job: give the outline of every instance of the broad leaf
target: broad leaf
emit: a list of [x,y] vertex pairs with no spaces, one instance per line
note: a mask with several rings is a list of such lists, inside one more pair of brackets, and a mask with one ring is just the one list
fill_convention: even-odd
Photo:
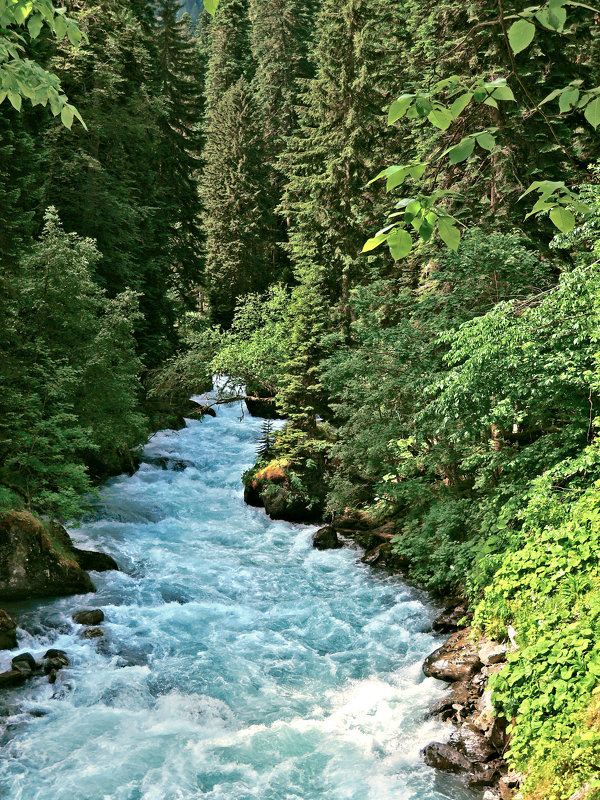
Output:
[[511,26],[508,32],[509,43],[514,53],[516,54],[527,48],[531,43],[535,35],[535,25],[527,20],[520,19]]
[[475,141],[473,138],[467,137],[449,151],[450,160],[451,164],[457,164],[467,159],[472,153],[475,145]]
[[460,231],[449,218],[442,217],[438,219],[438,233],[446,245],[452,250],[457,251],[460,243]]
[[392,257],[397,261],[407,256],[410,252],[412,248],[412,238],[408,232],[400,228],[398,228],[388,236],[388,244]]
[[587,121],[591,124],[596,130],[600,124],[600,97],[593,100],[586,106],[584,114]]
[[563,233],[568,233],[575,227],[575,217],[569,210],[561,206],[557,206],[550,211],[550,219],[559,230]]

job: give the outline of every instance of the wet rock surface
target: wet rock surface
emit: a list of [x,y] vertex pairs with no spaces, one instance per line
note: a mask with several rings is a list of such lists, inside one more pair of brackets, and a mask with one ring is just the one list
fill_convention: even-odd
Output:
[[97,625],[104,620],[104,612],[100,609],[81,609],[72,614],[72,620],[78,624],[90,626],[91,625]]
[[94,592],[95,588],[86,569],[103,571],[119,568],[113,558],[105,554],[80,549],[75,547],[67,531],[57,523],[42,521],[28,512],[13,512],[0,516],[0,599],[15,600],[76,594]]
[[317,531],[312,538],[313,547],[319,550],[338,549],[344,546],[343,544],[339,539],[335,530],[332,526],[325,526]]
[[458,632],[449,638],[447,642],[431,654],[426,660],[423,666],[423,670],[426,676],[449,682],[469,680],[478,672],[482,665],[481,659],[468,638],[472,630],[468,628]]
[[[425,675],[449,682],[448,692],[430,707],[429,713],[456,724],[457,728],[448,743],[433,742],[422,751],[427,764],[443,771],[463,774],[466,783],[474,788],[485,789],[486,800],[502,800],[510,798],[520,784],[521,776],[509,772],[503,757],[509,740],[506,730],[508,722],[497,716],[491,700],[491,691],[487,687],[489,677],[501,670],[509,649],[507,645],[487,641],[473,642],[471,627],[454,632],[445,643],[427,658],[423,666]],[[467,610],[464,606],[446,609],[433,626],[447,633],[465,617]]]
[[50,683],[55,683],[59,671],[69,665],[69,658],[63,650],[51,649],[44,654],[38,663],[31,653],[21,653],[12,659],[10,670],[0,673],[0,689],[16,688],[24,684],[29,678],[46,675]]
[[0,650],[9,649],[14,649],[17,645],[17,638],[16,633],[17,625],[14,619],[4,610],[0,609]]
[[81,632],[81,638],[86,639],[94,639],[99,638],[104,636],[104,629],[97,627],[90,627]]

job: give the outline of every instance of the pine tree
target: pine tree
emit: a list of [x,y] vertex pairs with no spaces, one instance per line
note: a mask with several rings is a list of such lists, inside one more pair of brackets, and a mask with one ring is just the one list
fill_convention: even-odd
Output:
[[207,280],[213,319],[228,327],[231,323],[237,299],[249,292],[264,290],[274,277],[274,224],[267,190],[268,172],[264,162],[259,118],[250,86],[244,78],[240,78],[209,111],[206,146],[204,157],[205,164],[201,183],[207,255]]

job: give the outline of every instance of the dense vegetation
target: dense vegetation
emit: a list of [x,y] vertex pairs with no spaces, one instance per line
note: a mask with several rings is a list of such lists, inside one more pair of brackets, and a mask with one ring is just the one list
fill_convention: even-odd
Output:
[[394,520],[396,552],[409,563],[409,576],[441,596],[467,597],[475,608],[475,630],[502,639],[513,625],[519,648],[496,681],[495,702],[513,725],[509,760],[528,776],[524,797],[563,800],[598,773],[600,664],[598,392],[600,201],[597,134],[600,112],[599,14],[582,4],[553,0],[540,6],[396,0],[225,0],[194,29],[175,1],[72,0],[68,11],[80,27],[54,21],[24,46],[60,105],[9,89],[0,109],[0,249],[2,313],[0,387],[0,503],[67,517],[76,513],[92,477],[116,468],[143,436],[156,405],[197,389],[212,371],[229,377],[227,387],[273,402],[288,424],[274,436],[266,431],[255,470],[267,495],[285,484],[289,505],[306,508],[306,517],[343,517],[356,509],[375,521]]

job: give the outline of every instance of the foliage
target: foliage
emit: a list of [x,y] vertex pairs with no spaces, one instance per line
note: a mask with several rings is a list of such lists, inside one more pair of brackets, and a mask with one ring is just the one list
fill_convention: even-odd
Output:
[[28,46],[45,30],[60,40],[66,38],[72,47],[77,48],[82,40],[82,33],[76,23],[65,14],[65,8],[55,8],[50,0],[0,0],[0,105],[7,99],[17,111],[21,110],[23,99],[28,99],[32,106],[48,106],[55,117],[59,116],[63,124],[70,129],[75,117],[85,126],[79,111],[69,103],[63,91],[58,77],[44,68],[42,64],[26,55]]
[[0,446],[0,483],[30,508],[68,518],[81,509],[81,496],[90,486],[85,464],[92,459],[106,465],[123,458],[144,433],[146,423],[138,408],[139,364],[134,353],[133,326],[136,315],[136,297],[129,291],[110,301],[93,280],[94,266],[101,257],[93,241],[63,232],[54,209],[47,211],[43,234],[16,274],[7,282],[8,295],[3,303],[5,325],[0,342],[2,347]]

